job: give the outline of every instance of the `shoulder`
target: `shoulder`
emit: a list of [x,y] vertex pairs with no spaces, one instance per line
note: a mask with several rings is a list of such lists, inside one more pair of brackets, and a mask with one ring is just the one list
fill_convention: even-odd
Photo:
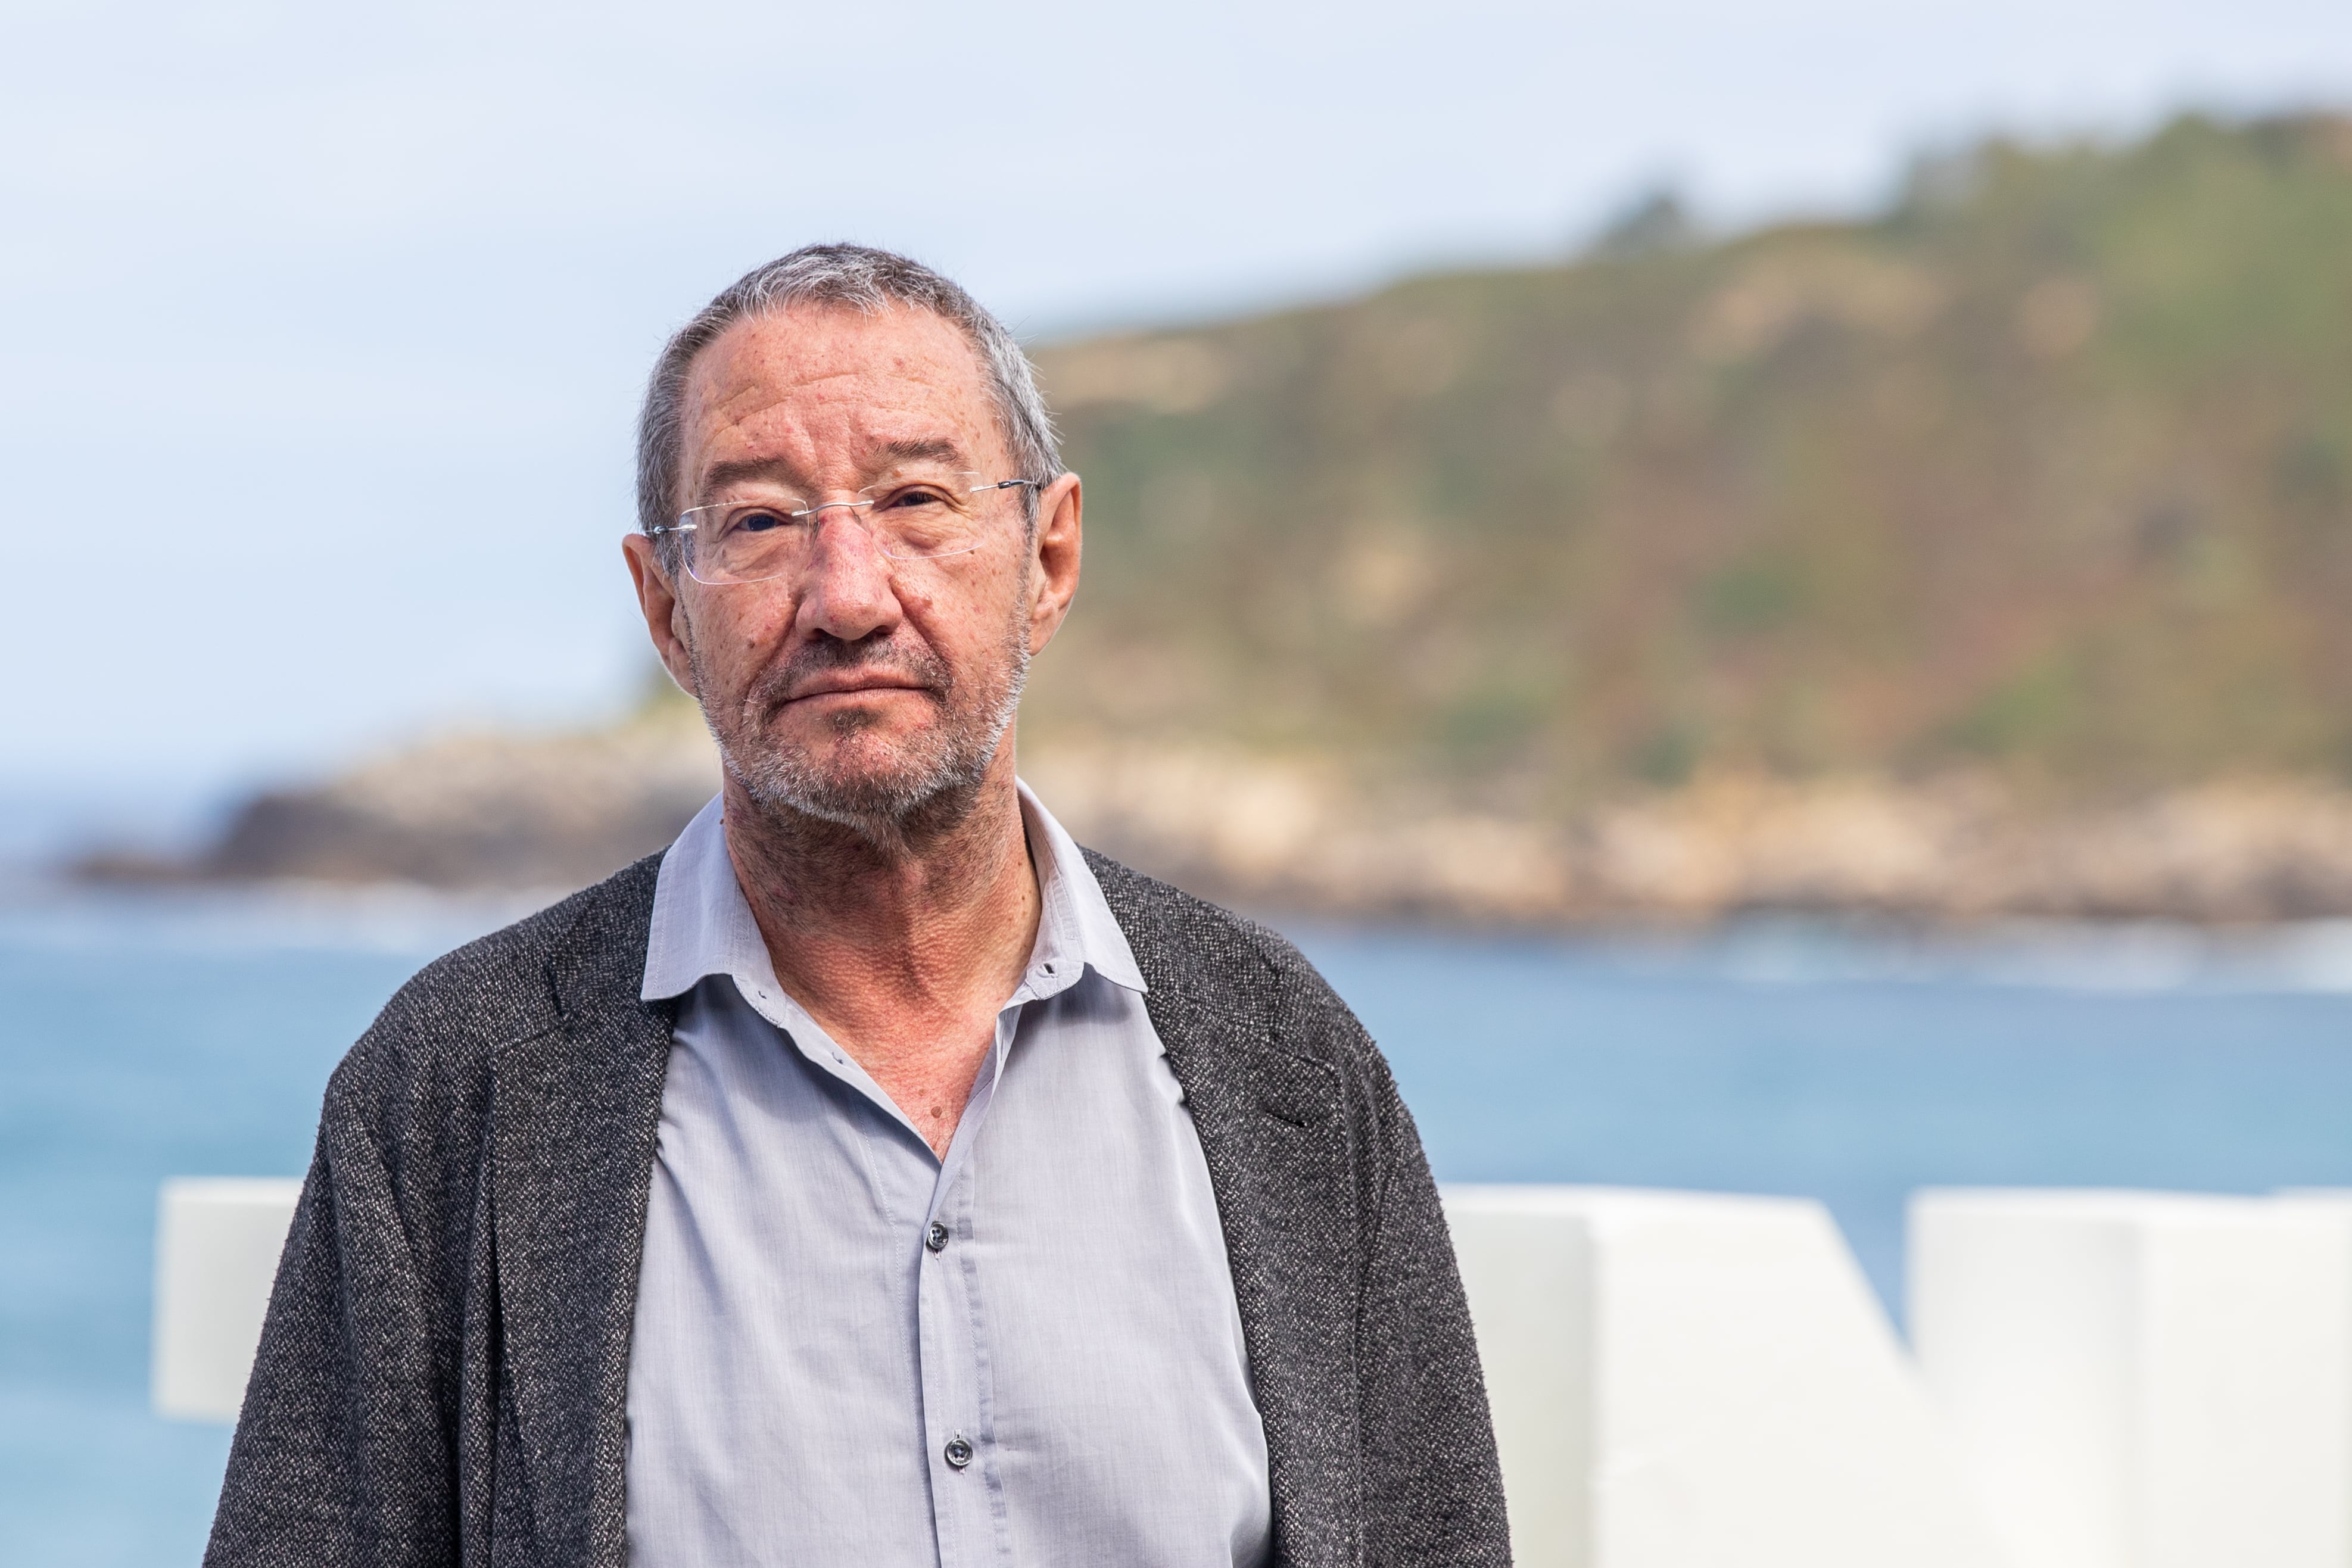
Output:
[[1382,1052],[1352,1011],[1293,943],[1263,925],[1087,851],[1087,858],[1128,938],[1150,990],[1145,1002],[1192,1111],[1213,1168],[1246,1202],[1260,1201],[1292,1178],[1280,1174],[1282,1131],[1338,1130],[1360,1190],[1360,1213],[1378,1215],[1399,1168],[1427,1174],[1416,1132]]
[[1265,1024],[1285,1050],[1354,1072],[1368,1071],[1385,1082],[1388,1069],[1370,1037],[1349,1008],[1294,943],[1260,923],[1166,883],[1089,849],[1084,853],[1150,986],[1172,985],[1198,1003],[1219,1012],[1247,1014]]
[[544,1034],[562,1024],[567,1006],[576,1005],[582,975],[600,982],[593,989],[634,995],[640,977],[660,857],[657,853],[516,923],[467,944],[427,964],[401,987],[334,1071],[326,1109],[380,1114],[396,1103],[474,1096],[502,1046]]

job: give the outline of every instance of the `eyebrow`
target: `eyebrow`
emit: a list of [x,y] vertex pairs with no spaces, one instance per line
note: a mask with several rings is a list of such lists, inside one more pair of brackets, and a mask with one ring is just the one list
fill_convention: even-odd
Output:
[[[794,486],[800,484],[801,475],[787,460],[777,458],[731,460],[714,464],[701,475],[695,494],[704,495],[746,480],[774,479]],[[926,438],[887,442],[877,449],[877,460],[867,471],[876,474],[898,464],[929,461],[965,464],[968,460],[961,447],[950,438]]]
[[961,463],[966,461],[962,449],[952,440],[941,438],[887,442],[879,450],[879,455],[892,462],[941,461]]
[[702,496],[733,484],[751,479],[776,478],[789,484],[796,482],[797,476],[791,465],[781,459],[751,459],[722,462],[713,465],[701,475],[694,493]]

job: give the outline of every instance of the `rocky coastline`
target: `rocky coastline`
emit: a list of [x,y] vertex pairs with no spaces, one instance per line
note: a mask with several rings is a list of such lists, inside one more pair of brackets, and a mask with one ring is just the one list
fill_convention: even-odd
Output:
[[2352,916],[2352,791],[2304,779],[2227,779],[2100,801],[2040,801],[1987,778],[1958,776],[1913,782],[1865,776],[1798,781],[1736,772],[1704,776],[1678,789],[1628,796],[1553,821],[1452,809],[1440,800],[1375,808],[1315,768],[1213,754],[1108,750],[1044,757],[1031,776],[1089,842],[1211,895],[1349,918],[1409,918],[1522,925],[1710,922],[1753,912],[1788,912],[1948,923],[2004,919],[2160,920],[2230,925]]
[[[1780,779],[1721,772],[1546,820],[1470,809],[1436,793],[1374,793],[1329,759],[1275,758],[1221,747],[1061,740],[1024,751],[1024,773],[1081,840],[1208,897],[1332,918],[1540,927],[1649,923],[1698,924],[1763,910],[1960,923],[2008,918],[2160,919],[2227,925],[2352,916],[2352,790],[2286,777],[2225,779],[2098,800],[2042,801],[1987,777]],[[257,794],[200,854],[172,862],[93,855],[77,868],[84,876],[114,881],[403,883],[452,890],[579,886],[667,843],[717,788],[717,757],[691,711],[671,706],[607,729],[539,737],[456,735],[369,761],[320,785]]]
[[268,789],[239,803],[216,838],[190,856],[173,859],[102,852],[84,857],[70,869],[82,879],[114,883],[306,882],[335,884],[406,883],[447,890],[568,889],[588,883],[667,845],[719,787],[717,754],[693,709],[681,704],[656,706],[612,727],[547,735],[456,733],[371,758],[320,784]]

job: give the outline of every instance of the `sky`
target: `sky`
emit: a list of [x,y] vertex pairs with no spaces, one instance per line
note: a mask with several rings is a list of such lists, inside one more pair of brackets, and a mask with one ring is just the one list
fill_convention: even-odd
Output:
[[329,769],[360,753],[454,725],[583,723],[625,704],[652,671],[620,562],[635,398],[663,337],[733,276],[800,243],[845,237],[901,248],[956,276],[1032,340],[1341,296],[1423,267],[1564,256],[1634,198],[1670,183],[1717,227],[1870,208],[1916,154],[1986,132],[2126,135],[2185,105],[2234,112],[2352,101],[2352,26],[2340,0],[1824,0],[1309,5],[1211,0],[1164,7],[910,1],[886,8],[694,0],[660,5],[0,3],[0,526],[16,548],[0,640],[0,799],[180,802]]

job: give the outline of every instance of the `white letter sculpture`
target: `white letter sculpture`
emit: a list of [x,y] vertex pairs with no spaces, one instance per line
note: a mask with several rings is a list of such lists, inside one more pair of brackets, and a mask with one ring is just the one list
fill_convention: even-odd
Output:
[[272,1284],[301,1186],[299,1181],[259,1178],[174,1179],[164,1183],[160,1201],[152,1392],[159,1414],[186,1419],[234,1422],[255,1356]]
[[1999,1559],[1937,1418],[1876,1299],[1823,1207],[1811,1200],[1572,1187],[1449,1186],[1444,1201],[1477,1333],[1500,1448],[1517,1562],[1528,1568],[1997,1568]]
[[2017,1568],[2342,1568],[2352,1557],[2352,1396],[2346,1379],[2352,1343],[2352,1260],[2341,1204],[2137,1192],[1924,1190],[1911,1203],[1909,1312],[1916,1352]]

